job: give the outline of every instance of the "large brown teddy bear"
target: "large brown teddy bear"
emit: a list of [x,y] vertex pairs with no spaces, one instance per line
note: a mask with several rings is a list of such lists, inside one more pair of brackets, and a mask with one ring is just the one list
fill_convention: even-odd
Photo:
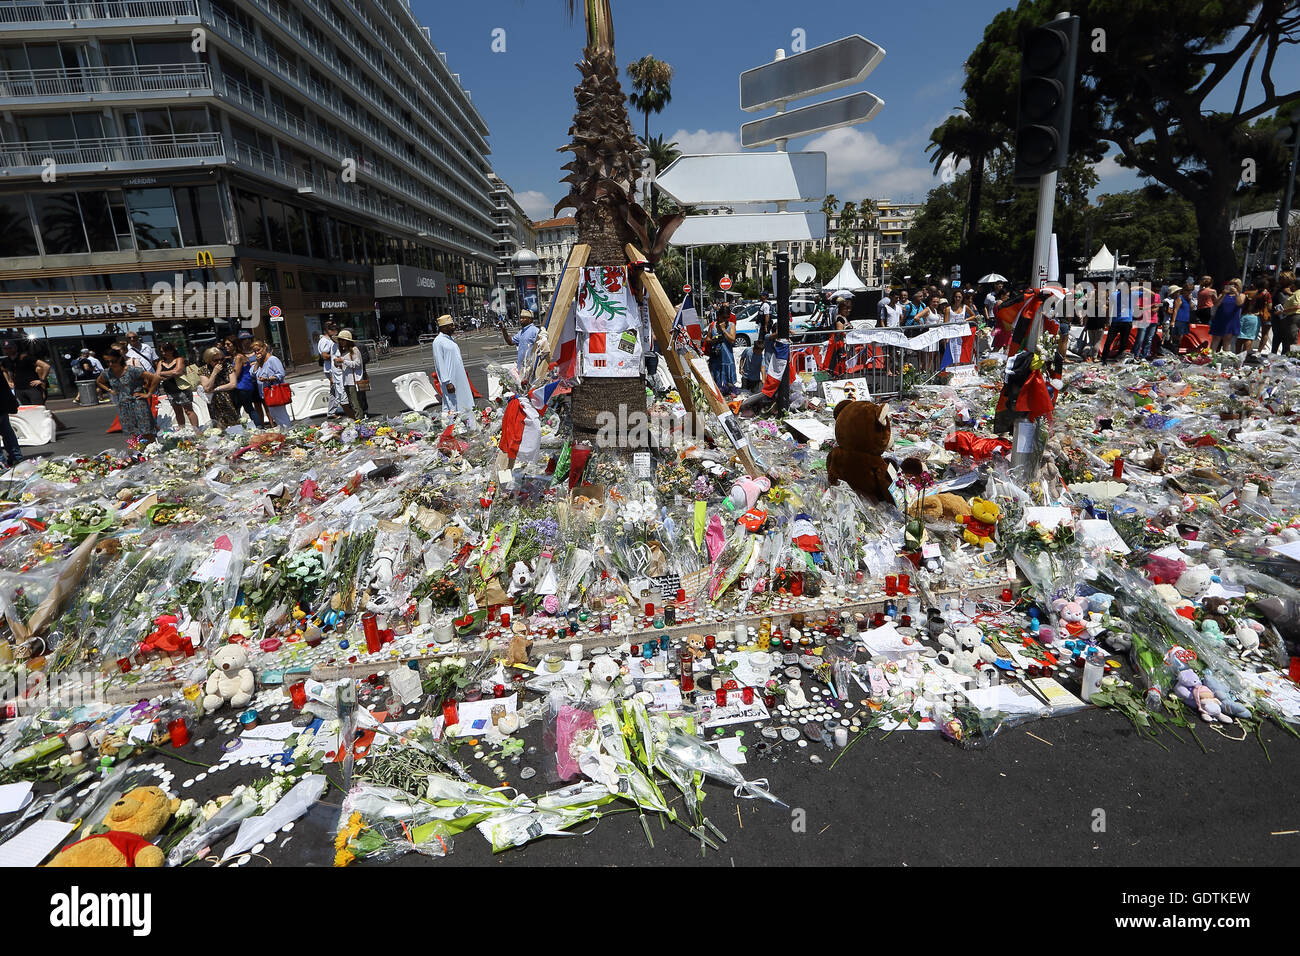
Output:
[[161,867],[165,859],[163,851],[149,841],[163,831],[173,813],[181,805],[178,799],[169,799],[164,791],[157,787],[142,787],[129,791],[111,807],[103,822],[110,832],[89,837],[69,845],[50,862],[50,867]]
[[879,502],[893,502],[889,490],[894,480],[891,467],[881,455],[890,447],[892,436],[888,404],[879,405],[866,401],[843,400],[834,408],[836,446],[829,452],[826,462],[827,477],[830,485],[842,480],[861,495]]
[[922,502],[922,515],[926,521],[931,522],[960,520],[960,517],[970,515],[972,510],[970,503],[965,498],[952,493],[943,492],[926,496]]

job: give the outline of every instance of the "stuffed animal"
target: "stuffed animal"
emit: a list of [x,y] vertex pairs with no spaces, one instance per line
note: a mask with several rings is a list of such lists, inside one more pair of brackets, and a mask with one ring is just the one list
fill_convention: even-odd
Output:
[[505,660],[508,665],[527,665],[529,661],[529,652],[533,642],[523,634],[516,633],[512,636]]
[[1202,719],[1208,723],[1216,722],[1233,723],[1232,718],[1225,714],[1220,703],[1211,689],[1203,684],[1199,676],[1190,668],[1185,668],[1179,672],[1176,685],[1174,689],[1176,695],[1188,706],[1194,708]]
[[1086,625],[1084,621],[1084,608],[1077,600],[1062,603],[1058,610],[1059,626],[1070,638],[1077,638],[1086,631]]
[[969,515],[958,516],[957,522],[965,527],[964,538],[970,544],[982,546],[992,543],[1001,511],[1000,507],[994,502],[981,498],[975,498],[970,501],[971,510]]
[[935,522],[943,520],[955,521],[961,516],[971,515],[971,505],[966,499],[956,494],[944,492],[925,497],[921,505],[923,517],[928,522]]
[[892,436],[888,404],[878,405],[872,402],[843,400],[834,408],[836,445],[829,453],[826,460],[827,479],[831,486],[842,480],[862,496],[883,503],[892,502],[891,487],[894,481],[894,472],[881,455],[890,447]]
[[593,699],[599,703],[609,701],[618,696],[619,682],[621,675],[621,669],[618,663],[609,655],[601,655],[590,664],[590,692]]
[[1247,621],[1236,628],[1231,642],[1236,648],[1242,659],[1260,656],[1260,635],[1263,629],[1259,623],[1254,621]]
[[159,787],[140,787],[128,792],[111,807],[103,822],[110,832],[85,838],[68,846],[51,861],[50,867],[161,867],[166,859],[162,850],[149,841],[162,832],[171,816],[180,805],[179,799],[170,798]]
[[251,701],[255,683],[253,671],[247,666],[249,660],[247,652],[241,645],[227,644],[216,651],[212,656],[212,661],[216,668],[207,679],[203,704],[205,712],[212,712],[228,702],[234,709],[242,709]]
[[1252,715],[1249,709],[1237,701],[1228,687],[1212,672],[1207,670],[1203,679],[1204,684],[1215,696],[1226,713],[1238,719],[1248,718]]
[[1212,582],[1210,569],[1203,565],[1196,565],[1189,568],[1179,576],[1175,585],[1176,589],[1184,598],[1194,601],[1200,600],[1208,590]]
[[958,629],[957,638],[959,649],[953,657],[953,668],[957,673],[967,676],[974,677],[978,676],[981,660],[979,651],[982,641],[982,635],[978,628],[971,626]]

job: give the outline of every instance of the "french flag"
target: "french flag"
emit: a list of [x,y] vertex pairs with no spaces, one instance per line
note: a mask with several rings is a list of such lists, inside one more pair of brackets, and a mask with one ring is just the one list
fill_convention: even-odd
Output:
[[790,362],[790,343],[786,341],[777,341],[765,350],[764,359],[762,393],[769,398],[775,397],[783,376],[787,377],[792,382],[794,378],[794,369]]
[[672,337],[675,342],[679,333],[686,335],[697,352],[702,351],[702,329],[691,297],[687,297],[679,306],[673,321],[672,332]]

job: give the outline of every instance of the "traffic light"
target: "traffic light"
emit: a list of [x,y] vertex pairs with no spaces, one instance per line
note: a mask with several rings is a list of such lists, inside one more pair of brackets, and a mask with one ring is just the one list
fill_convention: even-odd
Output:
[[1020,79],[1014,177],[1017,184],[1036,183],[1039,177],[1063,167],[1067,161],[1080,20],[1076,15],[1057,19],[1029,30],[1022,43],[1022,66]]

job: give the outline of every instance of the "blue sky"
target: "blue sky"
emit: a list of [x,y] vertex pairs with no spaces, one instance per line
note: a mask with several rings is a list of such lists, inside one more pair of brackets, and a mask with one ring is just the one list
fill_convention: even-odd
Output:
[[[981,0],[883,2],[873,0],[643,0],[613,0],[616,48],[620,67],[648,53],[667,61],[674,67],[673,100],[664,112],[651,118],[651,134],[662,133],[677,141],[684,152],[737,152],[739,125],[766,113],[746,114],[738,106],[738,73],[772,59],[777,48],[791,49],[793,31],[803,30],[808,48],[857,32],[883,46],[888,54],[862,87],[885,99],[885,107],[871,123],[792,142],[789,148],[827,151],[829,188],[840,200],[881,199],[920,201],[937,182],[923,149],[931,131],[960,103],[964,61],[994,14],[1012,3]],[[562,0],[478,0],[474,3],[411,0],[413,9],[464,84],[490,127],[494,169],[509,183],[529,214],[544,219],[564,192],[558,181],[567,158],[555,150],[566,142],[578,74],[574,66],[586,36],[580,21],[569,23]],[[1101,164],[1099,193],[1131,188],[1139,178],[1108,159]],[[1300,62],[1274,71],[1294,88],[1300,80]],[[504,29],[505,53],[492,53],[493,30]],[[634,129],[642,130],[642,116],[633,114]]]

